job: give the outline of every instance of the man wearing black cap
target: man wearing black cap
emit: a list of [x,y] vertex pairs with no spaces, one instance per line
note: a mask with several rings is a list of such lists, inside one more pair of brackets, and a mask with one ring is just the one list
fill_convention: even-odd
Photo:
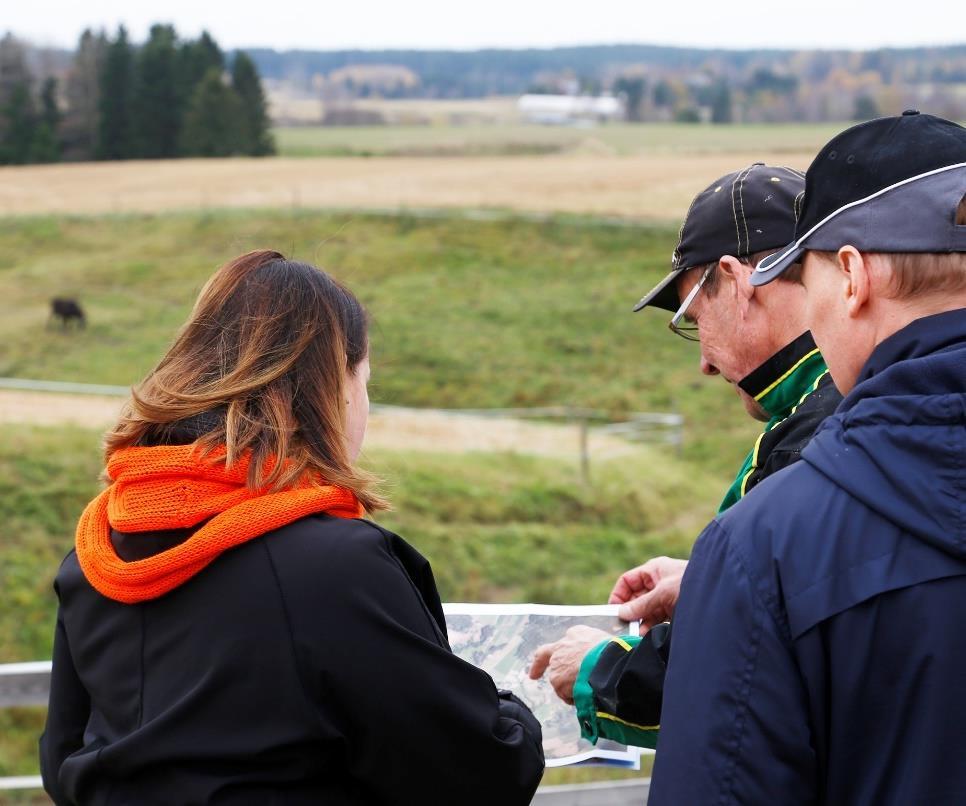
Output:
[[845,399],[804,449],[801,461],[761,483],[757,491],[713,521],[695,544],[675,612],[675,641],[664,692],[661,737],[650,790],[651,804],[966,804],[966,579],[966,130],[950,121],[910,112],[850,128],[824,146],[807,172],[805,192],[793,243],[757,266],[752,282],[762,288],[802,260],[808,324]]
[[[633,308],[637,312],[650,305],[673,313],[669,328],[683,337],[700,341],[702,373],[721,376],[732,385],[751,416],[767,423],[761,438],[746,459],[718,510],[723,512],[769,474],[795,461],[815,428],[841,399],[834,393],[822,357],[804,324],[803,292],[794,275],[771,289],[758,290],[749,282],[756,261],[784,246],[795,229],[796,216],[804,188],[803,175],[793,169],[756,164],[718,179],[694,198],[681,228],[679,242],[672,256],[672,271]],[[818,382],[824,392],[811,396]]]
[[[833,386],[824,361],[804,322],[804,290],[792,271],[782,281],[761,289],[750,284],[756,260],[782,247],[794,236],[797,208],[804,190],[804,175],[791,169],[757,163],[718,179],[693,198],[672,257],[672,271],[634,307],[635,312],[649,306],[671,311],[670,330],[700,343],[702,372],[721,376],[733,385],[750,415],[767,423],[764,429],[718,509],[723,512],[766,477],[796,461],[821,421],[835,410],[842,398]],[[564,699],[575,699],[584,735],[591,740],[604,737],[642,746],[653,746],[660,714],[662,678],[671,638],[667,625],[658,626],[642,643],[636,637],[615,641],[587,628],[574,628],[565,639],[539,649],[530,674],[539,676],[548,665],[550,681]],[[609,601],[622,604],[621,617],[653,627],[672,616],[686,560],[656,558],[620,576]]]

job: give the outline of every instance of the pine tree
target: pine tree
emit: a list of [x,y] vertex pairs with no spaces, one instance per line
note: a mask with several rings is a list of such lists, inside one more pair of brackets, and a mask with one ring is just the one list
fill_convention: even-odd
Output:
[[181,140],[181,152],[187,156],[219,157],[243,154],[246,148],[246,123],[244,106],[236,92],[224,83],[221,70],[213,67],[197,86],[186,111]]
[[135,62],[134,118],[136,131],[135,147],[138,156],[150,158],[177,157],[184,103],[186,99],[179,86],[177,36],[172,26],[153,25],[148,40],[138,53]]
[[31,162],[31,154],[37,123],[29,88],[27,82],[22,82],[11,88],[8,99],[0,110],[0,115],[5,123],[0,142],[0,162],[11,164],[23,164]]
[[81,36],[65,84],[66,108],[61,129],[61,136],[65,158],[80,160],[93,158],[99,135],[100,107],[100,84],[107,48],[107,39],[103,31],[94,34],[88,28]]
[[15,91],[23,84],[30,85],[31,79],[26,60],[26,50],[22,42],[8,32],[0,41],[0,106],[7,104],[11,99]]
[[732,99],[729,85],[725,79],[718,79],[714,84],[710,93],[711,109],[711,119],[712,123],[720,124],[732,122]]
[[27,67],[25,48],[21,42],[8,33],[0,41],[0,163],[24,164],[30,160],[30,150],[37,122],[31,91],[31,76]]
[[225,68],[225,60],[222,52],[213,38],[205,31],[198,40],[186,42],[179,50],[179,83],[182,96],[187,99],[191,97],[197,87],[209,72],[213,69],[223,72]]
[[614,83],[614,91],[624,96],[626,100],[627,121],[639,122],[643,120],[643,105],[647,89],[647,81],[640,76],[622,76]]
[[260,79],[254,63],[244,52],[238,51],[235,56],[232,68],[232,87],[242,101],[245,120],[245,153],[255,156],[263,156],[275,153],[274,141],[271,134],[266,102]]
[[60,159],[60,148],[59,133],[61,116],[57,101],[57,82],[55,78],[49,76],[44,83],[41,96],[41,109],[31,144],[30,161],[44,163],[55,162]]
[[99,108],[100,115],[96,156],[101,159],[125,159],[135,156],[135,130],[133,113],[134,101],[134,52],[128,41],[126,29],[120,25],[115,41],[109,43],[101,74]]
[[854,101],[853,120],[862,121],[870,120],[879,117],[880,114],[878,106],[874,99],[867,95],[863,94],[858,96]]

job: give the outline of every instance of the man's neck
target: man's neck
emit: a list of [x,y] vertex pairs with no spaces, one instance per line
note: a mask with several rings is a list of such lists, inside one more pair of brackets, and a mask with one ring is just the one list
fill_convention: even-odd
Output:
[[874,329],[874,347],[917,320],[933,315],[966,308],[966,291],[950,294],[931,294],[927,296],[897,300],[886,298],[879,298]]

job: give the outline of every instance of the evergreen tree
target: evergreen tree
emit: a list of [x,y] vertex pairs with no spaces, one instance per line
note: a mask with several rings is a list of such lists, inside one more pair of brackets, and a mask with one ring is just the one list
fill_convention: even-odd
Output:
[[24,164],[30,160],[30,150],[37,122],[31,91],[31,76],[27,67],[25,48],[21,42],[8,33],[0,41],[0,163]]
[[61,136],[64,146],[64,156],[69,159],[85,160],[93,158],[99,135],[100,108],[100,84],[107,48],[107,39],[103,31],[94,34],[88,28],[81,36],[65,84],[66,110],[61,128]]
[[177,157],[185,97],[179,84],[177,36],[173,27],[166,25],[155,25],[151,28],[148,42],[139,50],[135,63],[134,117],[136,132],[135,146],[138,156],[150,158]]
[[135,156],[134,95],[134,52],[128,41],[126,29],[120,25],[116,40],[109,42],[101,74],[99,107],[100,115],[96,155],[101,159],[125,159]]
[[60,147],[59,134],[61,115],[57,102],[57,82],[55,78],[49,76],[44,83],[41,96],[41,108],[38,122],[35,129],[31,148],[30,161],[45,163],[58,161],[60,157]]
[[0,162],[11,164],[24,164],[31,161],[33,142],[37,126],[35,113],[28,83],[24,81],[11,87],[6,101],[0,109],[0,116],[4,124],[2,134],[0,134]]
[[8,32],[0,41],[0,108],[9,102],[16,91],[23,85],[31,86],[31,76],[27,66],[26,55],[26,50],[22,42]]
[[667,80],[662,80],[654,86],[653,102],[656,107],[672,107],[675,101],[675,90]]
[[853,119],[859,121],[871,120],[880,116],[879,108],[874,99],[864,94],[857,97],[854,104]]
[[213,38],[205,31],[198,40],[188,42],[181,46],[179,54],[179,82],[182,95],[186,99],[191,97],[197,87],[209,72],[213,69],[223,72],[225,68],[225,60],[222,52]]
[[246,117],[243,103],[236,92],[224,83],[221,70],[213,67],[197,86],[187,106],[181,140],[181,152],[187,156],[217,157],[244,154],[248,145]]
[[614,92],[624,96],[626,103],[627,121],[639,122],[643,120],[643,105],[648,84],[644,78],[635,76],[634,77],[622,76],[614,83]]
[[722,79],[718,79],[711,88],[710,98],[711,112],[711,121],[718,124],[725,123],[730,123],[732,120],[732,101],[730,89],[726,80]]
[[242,102],[245,120],[245,152],[253,156],[263,156],[272,154],[276,151],[271,133],[265,96],[258,73],[253,61],[243,52],[239,51],[235,56],[232,68],[232,87]]

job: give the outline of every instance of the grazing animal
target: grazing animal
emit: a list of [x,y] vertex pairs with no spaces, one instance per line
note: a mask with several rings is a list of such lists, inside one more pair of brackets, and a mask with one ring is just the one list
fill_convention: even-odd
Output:
[[78,327],[85,327],[86,323],[86,318],[83,310],[75,299],[67,298],[55,298],[51,300],[51,312],[48,321],[48,327],[52,320],[59,319],[65,330],[71,321],[76,323]]

